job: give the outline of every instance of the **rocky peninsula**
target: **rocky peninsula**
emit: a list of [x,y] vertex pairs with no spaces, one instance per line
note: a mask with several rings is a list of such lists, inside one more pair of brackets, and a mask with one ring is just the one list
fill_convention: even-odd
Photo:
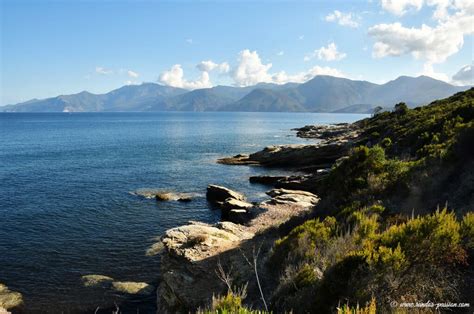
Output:
[[264,308],[263,302],[255,275],[259,276],[264,291],[275,284],[275,279],[263,266],[268,260],[273,243],[279,238],[282,230],[287,230],[308,217],[313,207],[319,202],[319,198],[312,190],[313,183],[323,177],[334,163],[348,152],[359,135],[359,128],[351,123],[325,126],[307,126],[298,130],[298,136],[312,139],[315,143],[304,145],[287,145],[267,147],[261,151],[248,155],[240,155],[219,159],[218,163],[230,165],[247,165],[269,167],[290,168],[307,174],[275,177],[265,176],[248,178],[251,182],[269,185],[268,199],[258,203],[250,203],[243,194],[225,187],[214,185],[208,185],[206,197],[211,206],[219,208],[222,212],[222,222],[212,225],[199,222],[194,222],[168,230],[149,251],[161,255],[161,278],[157,293],[158,313],[186,312],[209,306],[213,295],[224,294],[229,283],[222,280],[222,271],[232,278],[232,285],[246,285],[248,293],[245,302],[259,308]]

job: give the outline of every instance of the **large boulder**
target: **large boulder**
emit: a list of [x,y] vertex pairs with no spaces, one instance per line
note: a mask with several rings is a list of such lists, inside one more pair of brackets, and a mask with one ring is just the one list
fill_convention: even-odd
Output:
[[233,199],[241,201],[245,201],[246,197],[241,193],[232,190],[222,186],[216,185],[211,185],[213,184],[209,185],[208,184],[206,196],[207,200],[211,202],[212,203],[221,203],[230,198]]

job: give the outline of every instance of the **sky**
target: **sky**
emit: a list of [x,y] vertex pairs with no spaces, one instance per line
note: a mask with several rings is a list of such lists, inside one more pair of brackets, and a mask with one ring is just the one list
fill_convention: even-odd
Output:
[[235,1],[92,1],[0,0],[0,106],[28,100],[81,92],[104,93],[124,85],[151,82],[189,89],[204,88],[220,85],[247,86],[262,82],[282,83],[307,81],[316,75],[330,75],[369,81],[380,84],[404,75],[413,76],[426,75],[457,85],[473,85],[474,21],[474,0],[425,0]]

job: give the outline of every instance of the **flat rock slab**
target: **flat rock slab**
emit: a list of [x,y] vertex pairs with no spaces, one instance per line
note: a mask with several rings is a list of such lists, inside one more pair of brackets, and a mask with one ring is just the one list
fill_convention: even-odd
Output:
[[23,303],[23,298],[21,293],[9,290],[9,289],[6,285],[2,284],[0,284],[0,309],[8,310],[16,308],[22,305]]

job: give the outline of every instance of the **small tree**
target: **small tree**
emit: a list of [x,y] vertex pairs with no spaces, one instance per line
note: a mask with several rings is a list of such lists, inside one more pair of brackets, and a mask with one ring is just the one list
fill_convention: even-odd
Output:
[[380,113],[383,109],[384,108],[380,106],[376,106],[373,110],[373,116],[374,116]]
[[399,114],[402,115],[406,114],[408,111],[408,106],[403,102],[399,103],[394,106],[394,111]]

